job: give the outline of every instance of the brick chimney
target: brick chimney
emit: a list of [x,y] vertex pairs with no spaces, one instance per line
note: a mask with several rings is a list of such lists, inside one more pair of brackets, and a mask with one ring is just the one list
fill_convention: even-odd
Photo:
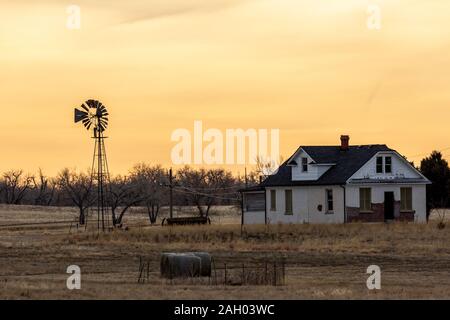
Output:
[[343,151],[347,151],[349,148],[349,142],[350,138],[349,135],[341,135],[341,145],[340,149]]

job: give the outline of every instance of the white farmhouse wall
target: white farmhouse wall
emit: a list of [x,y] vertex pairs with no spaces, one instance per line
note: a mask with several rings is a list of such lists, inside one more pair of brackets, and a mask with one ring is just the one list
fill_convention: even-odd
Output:
[[417,185],[413,187],[412,201],[413,209],[414,210],[416,211],[415,216],[415,221],[418,222],[425,223],[426,221],[426,185]]
[[[276,224],[277,223],[344,223],[344,217],[343,190],[340,186],[303,186],[301,187],[285,187],[269,188],[266,195],[267,199],[267,213],[268,223]],[[285,201],[285,190],[292,190],[293,196],[293,214],[286,214]],[[334,209],[333,213],[326,213],[326,189],[333,189]],[[276,210],[272,211],[270,207],[270,190],[276,190]],[[322,211],[319,211],[319,205],[322,205]]]
[[[342,187],[338,186],[330,186],[326,187],[309,187],[309,194],[310,198],[308,211],[309,213],[309,223],[344,223],[344,203],[343,199],[344,191]],[[330,189],[333,190],[333,196],[334,208],[333,213],[326,213],[326,189]],[[317,210],[319,205],[322,205],[322,211]]]
[[369,184],[365,185],[361,184],[360,186],[359,184],[354,186],[346,186],[346,197],[347,201],[346,205],[349,207],[359,208],[360,204],[360,193],[359,188],[371,188],[372,203],[379,204],[384,203],[384,192],[390,192],[388,191],[394,192],[394,197],[395,201],[400,201],[400,185],[387,185]]
[[371,188],[372,199],[372,203],[376,204],[380,204],[384,203],[384,198],[385,192],[393,192],[395,201],[401,201],[401,187],[412,187],[412,208],[415,212],[415,222],[426,222],[426,185],[391,184],[359,184],[354,186],[348,185],[346,187],[346,206],[348,207],[359,208],[360,204],[360,199],[359,188]]

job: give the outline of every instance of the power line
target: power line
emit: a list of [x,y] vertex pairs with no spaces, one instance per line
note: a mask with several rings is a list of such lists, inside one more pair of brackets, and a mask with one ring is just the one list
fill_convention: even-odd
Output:
[[[238,189],[242,187],[243,186],[236,185],[238,186],[234,185],[236,186],[232,186],[216,187],[206,187],[196,188],[196,190],[223,190],[234,189]],[[180,187],[184,187],[185,186],[179,185]]]
[[[174,187],[180,189],[180,188],[193,192],[198,193],[202,194],[200,193],[207,194],[203,192],[202,192],[197,189],[191,188],[181,186],[179,187]],[[208,195],[211,194],[218,194],[222,195],[227,194],[236,194],[237,192],[237,191],[235,192],[220,192],[212,193],[208,193]]]
[[201,193],[194,191],[189,191],[181,189],[179,189],[176,187],[174,187],[174,189],[178,189],[177,192],[194,195],[201,195],[206,197],[219,199],[226,200],[238,200],[237,196],[235,199],[234,197],[228,198],[219,196],[212,194]]

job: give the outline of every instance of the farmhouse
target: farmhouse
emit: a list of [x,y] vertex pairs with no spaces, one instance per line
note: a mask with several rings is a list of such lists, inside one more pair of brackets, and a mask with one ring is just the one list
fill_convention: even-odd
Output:
[[349,145],[349,136],[341,136],[341,146],[302,146],[286,161],[278,168],[277,172],[269,176],[257,186],[241,190],[243,197],[242,224],[299,223],[342,223],[359,221],[366,222],[382,222],[390,220],[426,222],[426,185],[431,182],[425,177],[397,152],[384,145]]

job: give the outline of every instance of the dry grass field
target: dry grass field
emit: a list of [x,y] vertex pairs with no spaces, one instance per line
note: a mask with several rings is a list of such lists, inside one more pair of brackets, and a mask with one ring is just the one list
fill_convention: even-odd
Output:
[[[211,226],[164,227],[148,225],[148,219],[143,211],[138,208],[130,212],[125,222],[128,228],[112,231],[104,234],[78,229],[71,222],[76,216],[76,210],[68,208],[46,208],[22,206],[16,207],[0,206],[0,299],[348,299],[420,299],[437,299],[450,298],[450,223],[443,229],[438,229],[435,219],[427,225],[401,223],[379,224],[256,226],[240,229],[238,212],[232,208],[221,208],[214,211]],[[174,252],[179,251],[208,251],[213,255],[217,266],[228,265],[258,265],[265,261],[286,261],[285,286],[228,285],[211,283],[207,280],[189,280],[172,282],[159,277],[159,257],[161,252]],[[73,264],[81,266],[82,289],[71,291],[66,288],[66,267]],[[379,265],[382,271],[381,290],[369,291],[366,286],[366,269],[371,264]],[[140,256],[150,263],[149,280],[145,283],[137,283]],[[70,221],[60,224],[45,224],[53,221]]]

